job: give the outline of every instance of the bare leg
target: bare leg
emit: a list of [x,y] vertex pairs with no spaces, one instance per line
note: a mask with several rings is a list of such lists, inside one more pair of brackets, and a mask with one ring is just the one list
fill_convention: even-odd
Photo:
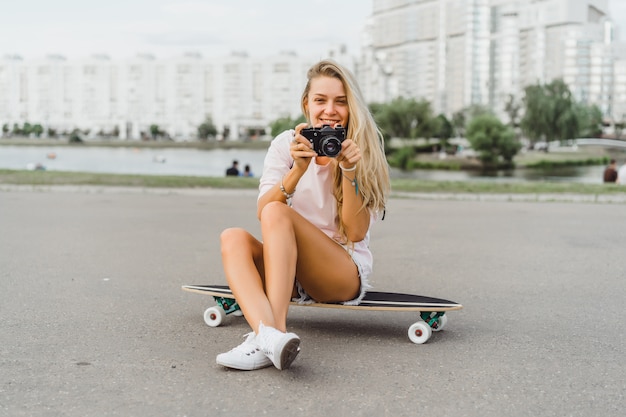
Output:
[[266,281],[265,283],[267,298],[270,304],[274,319],[274,327],[282,331],[286,331],[286,319],[295,277],[313,298],[319,301],[345,301],[357,297],[360,287],[360,281],[356,266],[347,252],[339,245],[291,208],[281,203],[270,203],[265,206],[261,215],[261,224],[263,236],[263,254]]
[[231,228],[223,231],[220,237],[222,258],[223,265],[227,281],[246,319],[253,330],[258,334],[258,326],[261,321],[270,326],[275,326],[272,310],[265,293],[263,277],[264,273],[263,262],[263,244],[246,231],[239,228]]
[[261,215],[261,225],[264,242],[260,242],[245,230],[237,228],[226,229],[221,235],[222,259],[226,278],[251,328],[257,333],[260,323],[286,332],[286,320],[295,278],[315,300],[325,302],[346,301],[354,298],[359,294],[360,284],[357,269],[347,251],[292,209],[284,204],[276,202],[267,204]]
[[266,275],[266,294],[272,309],[275,321],[274,327],[281,331],[286,331],[286,321],[290,299],[293,291],[296,273],[296,263],[298,251],[292,217],[284,214],[292,210],[283,204],[274,204],[270,203],[264,209],[261,216],[261,223],[264,245],[263,255]]
[[[292,256],[287,256],[287,261],[294,258],[294,262],[286,262],[287,267],[277,269],[282,280],[270,280],[277,284],[267,285],[264,259],[267,254],[264,245],[243,229],[230,228],[224,231],[221,236],[223,266],[229,285],[255,335],[249,335],[243,343],[228,352],[218,355],[215,360],[220,365],[245,370],[259,369],[273,364],[277,369],[287,369],[299,353],[300,338],[292,333],[286,333],[286,315],[293,286],[296,254],[295,245],[292,246]],[[279,243],[284,243],[280,238],[286,237],[284,232],[289,229],[283,226],[276,233]],[[274,298],[280,300],[276,304],[279,308],[274,308],[270,302],[273,293]],[[283,274],[284,270],[291,271],[288,275]],[[278,321],[276,311],[281,312]],[[285,246],[279,249],[285,250]],[[258,355],[262,350],[262,356]]]

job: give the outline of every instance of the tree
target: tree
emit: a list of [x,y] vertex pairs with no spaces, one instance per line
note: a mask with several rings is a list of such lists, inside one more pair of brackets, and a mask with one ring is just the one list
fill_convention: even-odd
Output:
[[407,138],[411,137],[411,125],[415,120],[409,108],[408,101],[403,98],[397,98],[392,101],[393,102],[382,104],[376,108],[377,112],[376,117],[375,117],[379,127],[385,134],[385,136],[389,138],[394,137]]
[[434,115],[434,112],[432,108],[431,103],[426,100],[421,100],[414,103],[416,125],[413,128],[411,137],[416,138],[422,138],[429,139],[433,137],[436,137],[437,133],[441,131],[441,126],[442,120]]
[[306,122],[306,118],[302,115],[296,119],[293,119],[289,116],[283,117],[276,120],[270,123],[271,135],[274,137],[286,130],[290,129],[294,129],[298,124]]
[[378,125],[384,133],[386,139],[390,137],[407,138],[424,138],[429,139],[435,136],[440,128],[440,121],[435,117],[430,103],[425,100],[416,101],[415,99],[407,99],[399,97],[386,104],[371,104],[370,109]]
[[602,112],[597,105],[593,105],[589,106],[578,102],[574,107],[574,111],[579,122],[579,126],[580,130],[579,133],[580,137],[593,138],[601,137],[603,130],[603,116]]
[[44,130],[43,126],[40,124],[36,124],[32,126],[32,133],[36,135],[35,136],[39,138],[42,134],[43,134]]
[[624,114],[621,121],[617,121],[614,123],[615,131],[615,135],[616,139],[621,139],[621,136],[623,131],[626,127],[626,114]]
[[79,133],[81,133],[79,129],[74,129],[71,133],[68,142],[71,143],[83,143],[83,140]]
[[211,116],[207,116],[204,122],[198,126],[197,130],[198,134],[198,140],[208,140],[209,137],[215,137],[217,134],[217,129],[213,123]]
[[159,126],[155,124],[151,124],[149,128],[150,134],[153,140],[157,140],[159,136],[162,136],[166,134],[166,132],[162,130],[161,130]]
[[452,123],[448,120],[444,114],[440,114],[435,118],[437,119],[438,129],[433,136],[440,139],[440,140],[445,141],[453,136],[454,130]]
[[484,114],[476,117],[471,121],[467,129],[467,138],[471,144],[473,149],[479,153],[479,158],[485,168],[494,168],[498,166],[503,162],[508,166],[512,165],[514,157],[521,148],[521,144],[515,139],[515,135],[513,131],[510,127],[505,125],[495,116],[491,114]]
[[487,107],[477,104],[473,104],[455,112],[452,116],[452,124],[456,132],[457,136],[462,137],[466,137],[466,129],[468,124],[473,119],[480,115],[487,114],[494,114]]
[[466,113],[462,110],[455,112],[452,116],[452,125],[458,137],[465,137],[466,118],[465,114]]
[[556,140],[570,139],[579,136],[580,126],[574,106],[574,102],[570,90],[563,80],[557,79],[546,85],[534,85],[526,87],[524,100],[525,114],[521,121],[521,129],[533,144],[542,139],[548,142]]
[[465,111],[467,115],[467,116],[470,121],[475,118],[479,116],[486,115],[486,114],[493,115],[493,113],[487,106],[479,104],[472,104],[465,108]]
[[509,94],[507,100],[505,104],[505,111],[509,117],[509,126],[514,128],[518,127],[519,123],[519,116],[521,108],[521,104],[515,100],[515,96],[513,94]]
[[32,132],[33,126],[28,122],[24,122],[23,126],[21,130],[21,134],[24,136],[29,136]]
[[451,123],[444,114],[440,114],[433,120],[436,124],[436,130],[432,136],[439,139],[441,150],[445,150],[449,146],[448,141],[453,135],[454,128]]

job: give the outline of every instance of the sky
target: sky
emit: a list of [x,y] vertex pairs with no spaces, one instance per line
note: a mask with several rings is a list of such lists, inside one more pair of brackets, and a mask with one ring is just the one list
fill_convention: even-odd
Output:
[[[372,10],[372,0],[128,0],[0,0],[3,19],[0,28],[0,55],[18,55],[25,59],[39,58],[51,54],[60,54],[69,59],[87,57],[96,54],[103,54],[115,59],[131,57],[140,53],[162,58],[177,56],[190,52],[199,53],[203,56],[225,56],[234,51],[245,51],[252,56],[268,56],[284,51],[296,51],[299,55],[324,57],[330,47],[345,43],[350,54],[357,54],[360,50],[362,32],[366,21]],[[609,0],[609,12],[620,28],[621,39],[626,41],[626,0]]]
[[303,56],[324,55],[331,45],[346,44],[349,52],[356,53],[359,48],[363,26],[372,9],[371,0],[154,0],[0,0],[2,15],[0,27],[0,56],[17,54],[25,59],[42,57],[51,54],[59,54],[69,58],[104,54],[114,58],[132,57],[140,53],[152,54],[159,58],[181,55],[188,52],[197,52],[204,56],[225,56],[234,51],[246,50],[250,56],[266,56],[294,50]]

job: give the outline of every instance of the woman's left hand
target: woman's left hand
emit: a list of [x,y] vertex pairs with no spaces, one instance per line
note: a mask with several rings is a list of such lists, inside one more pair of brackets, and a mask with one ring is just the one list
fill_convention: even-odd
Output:
[[337,158],[338,163],[341,163],[341,166],[345,169],[350,169],[354,167],[361,158],[360,149],[352,139],[347,139],[342,142],[342,149]]

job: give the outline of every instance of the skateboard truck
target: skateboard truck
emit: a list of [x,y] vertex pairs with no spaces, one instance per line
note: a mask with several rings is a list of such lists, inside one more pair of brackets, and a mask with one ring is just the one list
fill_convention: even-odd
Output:
[[228,298],[216,296],[212,296],[218,305],[205,310],[204,315],[204,320],[206,324],[212,327],[218,327],[224,319],[226,315],[234,314],[236,316],[242,316],[243,314],[238,304],[234,298]]
[[235,299],[230,298],[216,297],[214,295],[214,299],[219,306],[224,310],[225,314],[229,314],[234,313],[241,310],[238,304]]
[[420,316],[434,331],[438,331],[443,327],[444,319],[445,312],[421,312]]
[[420,344],[425,343],[431,336],[433,331],[437,332],[443,329],[447,321],[447,317],[444,312],[420,312],[420,320],[410,326],[408,332],[408,337],[413,343]]

